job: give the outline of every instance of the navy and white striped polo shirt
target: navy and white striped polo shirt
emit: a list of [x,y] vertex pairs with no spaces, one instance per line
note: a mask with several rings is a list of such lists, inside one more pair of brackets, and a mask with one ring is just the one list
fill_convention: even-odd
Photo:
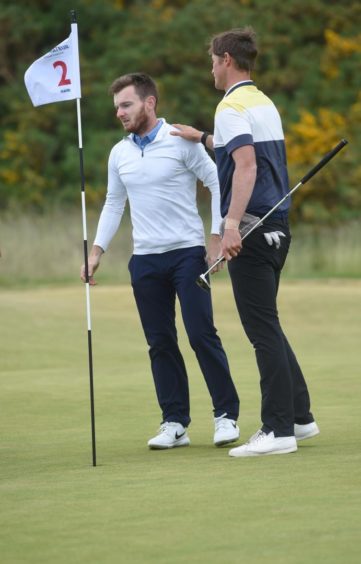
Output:
[[[259,216],[263,216],[288,193],[289,188],[284,137],[280,116],[273,102],[256,87],[252,81],[243,81],[232,86],[218,105],[216,110],[214,136],[213,140],[221,192],[221,212],[223,217],[227,214],[231,198],[232,179],[235,166],[231,153],[237,148],[247,145],[253,145],[255,149],[257,168],[257,175],[254,189],[246,211]],[[290,203],[288,198],[273,215],[286,216]]]

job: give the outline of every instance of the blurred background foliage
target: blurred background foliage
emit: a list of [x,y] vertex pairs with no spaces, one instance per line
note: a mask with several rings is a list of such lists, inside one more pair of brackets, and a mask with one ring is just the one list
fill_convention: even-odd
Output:
[[361,209],[361,128],[361,2],[351,0],[133,0],[64,0],[57,2],[50,0],[19,0],[11,4],[0,1],[0,210],[33,209],[43,212],[52,207],[68,206],[80,202],[78,146],[75,105],[73,101],[33,108],[23,82],[24,73],[30,64],[66,38],[70,32],[70,9],[77,9],[79,31],[82,89],[82,113],[87,205],[99,208],[105,196],[107,158],[112,145],[124,135],[116,120],[108,87],[115,77],[128,72],[145,71],[154,77],[160,89],[159,114],[171,122],[189,123],[201,129],[212,130],[214,109],[222,94],[214,89],[209,56],[207,52],[209,39],[214,33],[248,24],[253,25],[258,35],[260,53],[254,78],[258,86],[274,100],[282,115],[287,143],[291,186],[297,183],[313,164],[345,136],[351,144],[325,169],[295,195],[292,214],[295,219],[313,223],[335,224],[359,218]]

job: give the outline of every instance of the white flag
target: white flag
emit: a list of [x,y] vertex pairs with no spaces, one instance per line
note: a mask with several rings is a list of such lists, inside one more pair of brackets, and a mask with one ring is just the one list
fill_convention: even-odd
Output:
[[80,73],[78,42],[77,24],[71,24],[71,33],[69,37],[31,65],[26,72],[24,78],[26,87],[34,107],[50,103],[63,101],[81,98]]

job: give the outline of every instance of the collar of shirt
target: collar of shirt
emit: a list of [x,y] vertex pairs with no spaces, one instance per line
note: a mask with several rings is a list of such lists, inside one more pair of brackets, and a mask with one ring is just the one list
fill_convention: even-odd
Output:
[[225,97],[227,96],[236,89],[242,86],[250,85],[254,84],[252,80],[244,80],[246,81],[242,81],[238,82],[230,87],[226,92],[224,96]]
[[158,121],[155,127],[146,135],[142,137],[137,134],[133,133],[133,139],[136,144],[142,149],[148,144],[152,142],[155,138],[159,130],[163,124],[163,120],[158,120]]

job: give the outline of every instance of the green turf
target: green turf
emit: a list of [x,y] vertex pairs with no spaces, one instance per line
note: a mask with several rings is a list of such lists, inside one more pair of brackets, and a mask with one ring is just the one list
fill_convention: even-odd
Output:
[[[164,452],[147,451],[146,441],[157,429],[160,417],[149,370],[147,353],[129,287],[95,287],[91,293],[92,307],[98,467],[91,467],[89,398],[84,288],[16,290],[2,290],[0,297],[1,389],[0,434],[0,564],[145,563],[193,563],[352,564],[360,561],[361,498],[360,493],[360,355],[361,333],[360,315],[361,281],[282,282],[280,293],[280,311],[283,324],[308,379],[314,410],[322,435],[301,444],[296,454],[242,460],[229,458],[226,450],[212,447],[213,426],[211,406],[206,388],[180,323],[179,336],[190,376],[192,414],[191,447]],[[259,426],[259,387],[254,355],[241,329],[234,309],[229,284],[221,279],[213,284],[216,324],[222,337],[241,399],[241,437],[246,440]]]

